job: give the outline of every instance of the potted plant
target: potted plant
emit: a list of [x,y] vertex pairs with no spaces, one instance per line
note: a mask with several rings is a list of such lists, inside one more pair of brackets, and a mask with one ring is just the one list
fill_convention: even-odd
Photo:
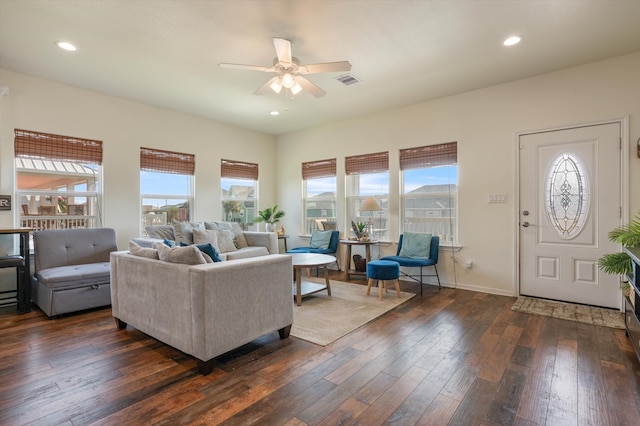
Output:
[[275,225],[281,218],[285,216],[285,212],[281,210],[278,210],[278,206],[277,204],[272,207],[268,207],[263,210],[258,211],[258,216],[253,221],[257,223],[261,222],[265,222],[265,228],[268,232],[272,232],[276,229]]
[[[640,245],[640,211],[629,224],[618,227],[613,230],[608,234],[609,240],[620,244],[624,247],[632,247]],[[598,267],[606,273],[611,274],[616,274],[625,277],[632,272],[632,263],[628,254],[624,252],[618,252],[603,255],[598,261]],[[624,295],[628,297],[631,287],[629,283],[625,281],[621,286]]]

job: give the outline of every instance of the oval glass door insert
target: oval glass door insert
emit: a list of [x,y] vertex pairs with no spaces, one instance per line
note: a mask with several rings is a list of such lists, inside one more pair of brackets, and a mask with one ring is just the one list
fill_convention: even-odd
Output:
[[589,203],[589,196],[588,179],[577,157],[570,153],[562,153],[552,161],[547,178],[546,201],[546,209],[549,221],[561,239],[573,239],[580,233],[586,222]]

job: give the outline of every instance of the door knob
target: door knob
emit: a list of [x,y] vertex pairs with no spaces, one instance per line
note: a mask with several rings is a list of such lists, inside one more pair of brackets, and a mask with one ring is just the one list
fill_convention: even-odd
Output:
[[530,223],[528,221],[524,221],[526,222],[523,222],[522,226],[525,227],[525,228],[530,226]]

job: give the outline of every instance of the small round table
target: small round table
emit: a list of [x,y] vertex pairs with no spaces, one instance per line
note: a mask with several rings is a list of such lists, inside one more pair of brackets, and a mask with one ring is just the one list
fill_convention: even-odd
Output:
[[[336,258],[330,255],[309,253],[291,253],[292,259],[295,285],[294,292],[296,299],[296,305],[301,306],[302,297],[320,291],[327,290],[329,297],[331,294],[331,289],[328,274],[327,265],[336,262]],[[320,284],[306,281],[302,282],[302,269],[307,269],[313,267],[323,267],[324,271],[325,284]]]

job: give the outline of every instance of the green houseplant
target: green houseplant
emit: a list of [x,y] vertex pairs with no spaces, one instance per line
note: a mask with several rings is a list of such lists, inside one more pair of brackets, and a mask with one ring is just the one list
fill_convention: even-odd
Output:
[[267,224],[267,231],[275,231],[275,223],[285,216],[285,211],[279,210],[277,204],[272,207],[268,207],[263,210],[258,211],[258,216],[254,220],[255,223],[264,222]]
[[[633,220],[629,224],[620,226],[609,232],[608,236],[609,240],[620,244],[624,247],[632,247],[640,245],[640,211]],[[611,274],[615,274],[625,276],[632,272],[632,263],[630,258],[626,252],[618,252],[603,255],[598,261],[598,267],[606,273]],[[624,294],[627,295],[630,289],[630,285],[626,282],[621,285]]]

